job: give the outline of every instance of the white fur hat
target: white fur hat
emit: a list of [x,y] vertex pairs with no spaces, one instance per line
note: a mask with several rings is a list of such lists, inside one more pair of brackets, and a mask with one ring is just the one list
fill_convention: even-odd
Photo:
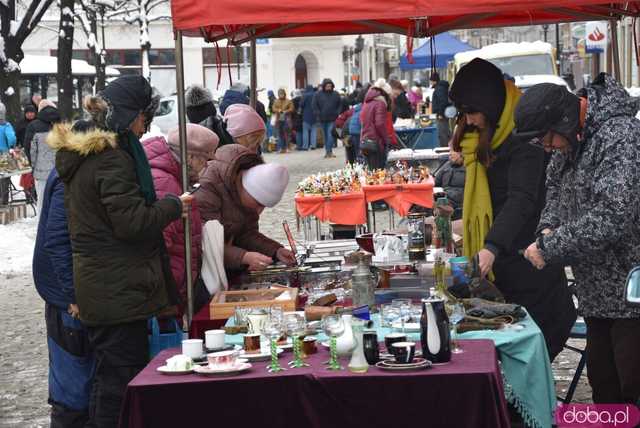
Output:
[[392,91],[391,87],[384,78],[378,78],[372,86],[383,90],[389,95],[391,95]]
[[257,202],[266,207],[274,207],[281,199],[289,181],[289,174],[287,168],[282,165],[270,163],[271,164],[261,164],[253,167],[245,171],[242,176],[242,184],[244,188]]

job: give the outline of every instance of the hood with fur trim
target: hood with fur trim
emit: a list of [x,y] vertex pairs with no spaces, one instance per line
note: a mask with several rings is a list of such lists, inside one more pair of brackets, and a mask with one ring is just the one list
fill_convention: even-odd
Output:
[[56,169],[63,182],[68,183],[72,178],[75,173],[87,157],[100,153],[106,150],[118,149],[117,134],[92,127],[82,130],[68,123],[62,123],[54,126],[52,130],[48,133],[47,143],[52,149],[57,150],[56,161]]

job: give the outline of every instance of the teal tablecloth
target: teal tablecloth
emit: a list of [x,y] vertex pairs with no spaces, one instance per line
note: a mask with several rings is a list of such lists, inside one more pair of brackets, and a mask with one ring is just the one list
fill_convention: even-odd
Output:
[[[488,339],[493,340],[498,351],[503,375],[506,399],[511,404],[518,410],[528,426],[539,428],[548,428],[552,426],[553,415],[556,405],[555,390],[553,376],[543,335],[533,320],[528,316],[523,320],[519,322],[524,328],[519,330],[513,329],[496,331],[488,330],[469,332],[458,335],[462,339]],[[379,340],[383,341],[385,335],[393,330],[381,327],[378,315],[372,315],[374,326],[378,333]],[[226,343],[243,345],[242,335],[227,335]],[[419,333],[408,333],[407,336],[412,340],[419,341]],[[327,338],[321,333],[318,338],[321,342]],[[232,325],[233,319],[229,319],[228,325]]]

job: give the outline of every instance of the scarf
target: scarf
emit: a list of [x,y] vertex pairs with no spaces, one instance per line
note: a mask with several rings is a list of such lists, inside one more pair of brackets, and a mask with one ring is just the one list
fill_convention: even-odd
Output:
[[[493,221],[492,203],[487,175],[486,167],[479,162],[476,156],[476,150],[479,143],[479,135],[476,131],[464,134],[461,144],[466,174],[463,204],[463,254],[470,259],[484,247],[484,240],[490,229]],[[514,112],[517,102],[522,94],[512,81],[505,81],[506,93],[505,104],[499,120],[497,128],[491,143],[491,150],[495,151],[508,139],[515,126],[514,119]]]
[[150,166],[142,145],[137,137],[130,131],[126,131],[126,134],[119,140],[124,141],[125,139],[126,143],[121,145],[123,149],[129,153],[134,160],[138,184],[145,200],[147,205],[151,205],[157,200]]

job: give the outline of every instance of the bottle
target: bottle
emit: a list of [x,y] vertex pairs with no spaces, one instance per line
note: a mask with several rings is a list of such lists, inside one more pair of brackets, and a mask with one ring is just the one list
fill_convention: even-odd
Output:
[[434,286],[437,296],[444,299],[446,289],[445,276],[446,265],[439,254],[438,256],[437,254],[433,269],[434,281]]
[[358,266],[353,273],[351,281],[352,283],[352,301],[354,307],[366,306],[371,306],[375,304],[374,283],[372,274],[368,266],[367,267],[361,259]]
[[422,299],[421,334],[421,344],[423,357],[435,364],[450,362],[451,356],[449,321],[445,309],[444,300],[437,298],[435,299]]
[[352,353],[351,359],[348,365],[349,370],[355,373],[367,373],[369,365],[364,352],[363,341],[364,328],[365,322],[359,319],[353,319],[351,322],[353,335],[355,346]]
[[435,210],[435,216],[434,221],[435,227],[433,231],[433,237],[434,235],[433,243],[436,248],[443,248],[445,252],[450,254],[454,252],[454,244],[452,234],[452,224],[451,219],[453,212],[453,208],[450,206],[447,197],[437,199]]
[[421,213],[411,213],[407,215],[408,238],[408,248],[409,260],[425,260],[425,236],[424,215]]

